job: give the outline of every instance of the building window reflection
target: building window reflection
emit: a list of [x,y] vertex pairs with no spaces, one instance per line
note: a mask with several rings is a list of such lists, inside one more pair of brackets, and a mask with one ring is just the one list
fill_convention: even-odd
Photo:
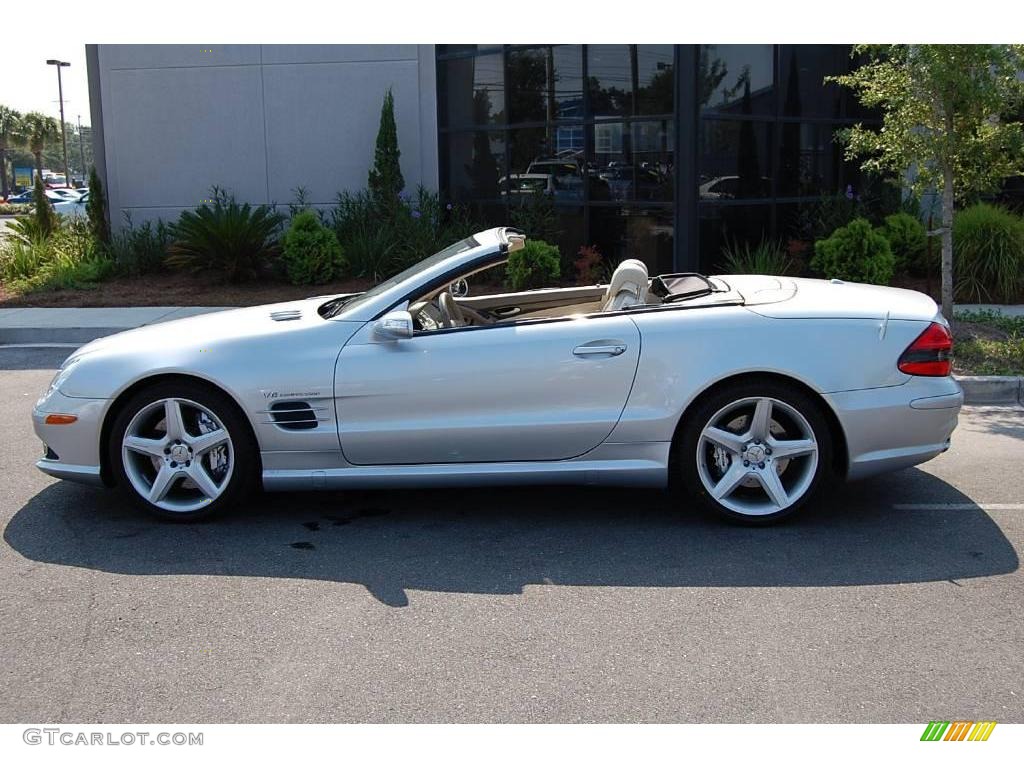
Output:
[[569,267],[580,246],[596,245],[611,266],[629,256],[641,257],[652,271],[691,269],[714,270],[726,241],[769,237],[786,240],[796,208],[860,184],[858,171],[845,160],[835,132],[857,119],[873,119],[837,88],[823,83],[825,76],[848,71],[853,64],[848,46],[747,44],[665,45],[663,44],[441,46],[437,47],[442,192],[452,200],[473,203],[493,220],[508,222],[514,207],[546,197],[559,219],[557,242]]

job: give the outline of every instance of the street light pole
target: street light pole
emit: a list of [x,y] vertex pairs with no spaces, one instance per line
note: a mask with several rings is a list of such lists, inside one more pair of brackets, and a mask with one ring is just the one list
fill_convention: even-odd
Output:
[[82,165],[83,183],[87,183],[88,175],[88,170],[86,167],[86,162],[84,152],[84,142],[80,116],[79,114],[77,119],[78,125],[78,134],[80,149],[80,157]]
[[57,67],[59,96],[60,104],[61,130],[66,187],[70,189],[71,185],[67,151],[66,134],[66,130],[64,114],[64,103],[62,89],[61,69],[64,67],[69,67],[71,63],[49,58],[46,63]]

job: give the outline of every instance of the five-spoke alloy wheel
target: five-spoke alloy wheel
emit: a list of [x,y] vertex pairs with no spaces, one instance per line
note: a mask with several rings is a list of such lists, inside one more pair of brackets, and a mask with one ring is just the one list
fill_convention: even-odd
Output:
[[110,457],[120,485],[128,490],[147,509],[166,519],[193,520],[206,516],[229,501],[235,501],[251,486],[256,462],[248,432],[236,405],[217,391],[189,382],[157,384],[138,393],[119,413],[111,436]]
[[831,435],[818,405],[807,395],[795,387],[774,381],[761,383],[746,381],[724,386],[699,401],[687,415],[679,437],[676,454],[677,466],[687,490],[707,508],[730,519],[754,524],[773,522],[790,515],[806,504],[822,485],[830,470],[832,457]]

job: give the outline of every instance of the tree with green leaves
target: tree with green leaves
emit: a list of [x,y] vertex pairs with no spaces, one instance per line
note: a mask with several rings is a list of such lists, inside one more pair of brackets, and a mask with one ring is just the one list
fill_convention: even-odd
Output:
[[21,132],[24,141],[35,158],[37,176],[41,178],[43,167],[42,154],[47,145],[54,143],[60,138],[60,127],[57,120],[38,112],[28,112],[21,120]]
[[1024,70],[1024,45],[961,45],[862,45],[854,47],[854,55],[864,56],[865,62],[849,74],[827,78],[853,90],[863,105],[881,111],[882,129],[859,124],[841,133],[848,159],[862,158],[862,169],[902,178],[919,194],[937,191],[942,198],[942,277],[941,298],[943,315],[953,316],[953,220],[956,207],[982,193],[995,190],[1005,178],[1024,174],[1024,125],[1008,118],[1024,99],[1024,84],[1018,74]]
[[86,204],[86,212],[90,231],[94,240],[99,244],[108,244],[110,240],[110,228],[107,213],[107,207],[103,185],[94,166],[89,173],[89,198]]
[[21,144],[21,135],[22,117],[20,113],[4,105],[0,105],[0,198],[6,199],[9,194],[9,189],[7,166],[7,150]]
[[368,188],[375,205],[382,214],[388,215],[394,212],[399,202],[399,197],[405,185],[399,162],[400,154],[394,110],[394,100],[390,87],[385,95],[382,107],[373,165],[368,176]]

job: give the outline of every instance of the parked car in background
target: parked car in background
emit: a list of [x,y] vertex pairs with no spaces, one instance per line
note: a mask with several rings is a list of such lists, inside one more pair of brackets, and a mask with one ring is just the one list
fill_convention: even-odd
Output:
[[84,193],[85,189],[69,188],[55,188],[50,190],[65,199],[70,200],[76,200]]
[[89,198],[88,189],[83,194],[72,199],[67,199],[54,203],[53,208],[56,213],[74,218],[81,217],[86,215],[86,208]]
[[[29,204],[33,202],[34,196],[34,192],[31,188],[7,199],[8,204]],[[47,189],[45,192],[47,199],[53,204],[65,202],[69,200],[69,196],[60,194],[55,190]]]

